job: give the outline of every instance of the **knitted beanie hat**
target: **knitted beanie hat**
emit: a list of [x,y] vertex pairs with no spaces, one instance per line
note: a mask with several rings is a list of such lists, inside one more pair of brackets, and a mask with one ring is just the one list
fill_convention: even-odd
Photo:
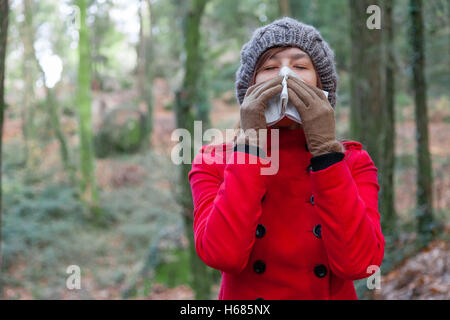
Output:
[[323,89],[328,92],[328,99],[332,107],[335,108],[337,93],[336,95],[338,77],[336,72],[334,60],[334,54],[327,42],[323,40],[318,30],[311,26],[298,21],[289,17],[284,17],[255,30],[250,40],[241,48],[241,64],[236,73],[236,93],[239,104],[241,105],[250,83],[259,57],[267,50],[274,47],[283,46],[291,46],[298,47],[309,55],[319,76]]

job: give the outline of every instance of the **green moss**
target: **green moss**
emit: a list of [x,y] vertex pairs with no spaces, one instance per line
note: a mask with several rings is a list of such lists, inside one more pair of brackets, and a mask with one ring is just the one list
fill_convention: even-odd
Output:
[[95,136],[94,141],[96,155],[101,158],[113,154],[133,153],[139,150],[145,141],[146,133],[146,119],[144,115],[138,111],[131,108],[117,108],[108,114],[105,118],[100,128]]
[[116,142],[118,150],[124,151],[133,150],[139,147],[141,141],[142,135],[141,129],[139,125],[138,119],[128,118],[123,126],[119,127],[118,134],[118,138]]
[[185,284],[190,282],[189,252],[184,249],[176,248],[178,249],[172,249],[164,255],[164,261],[156,269],[155,274],[154,281],[162,284],[170,288],[172,288],[182,284]]

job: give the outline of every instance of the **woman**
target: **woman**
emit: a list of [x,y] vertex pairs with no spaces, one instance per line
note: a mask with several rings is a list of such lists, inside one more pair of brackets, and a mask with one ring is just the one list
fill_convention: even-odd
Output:
[[[194,235],[197,254],[207,265],[223,272],[219,299],[357,299],[352,280],[366,278],[372,274],[374,266],[379,267],[384,254],[384,238],[381,232],[378,199],[377,169],[367,152],[358,141],[336,141],[334,112],[337,81],[333,53],[316,29],[290,18],[284,17],[256,30],[248,43],[241,49],[241,65],[236,74],[236,92],[240,107],[240,133],[232,144],[222,144],[221,149],[204,146],[195,158],[189,175],[194,203]],[[264,111],[270,98],[281,92],[281,78],[278,73],[282,66],[287,66],[299,75],[305,82],[290,77],[287,81],[289,98],[298,111],[302,120],[301,126],[287,117],[268,129],[266,139],[256,140],[245,134],[246,129],[266,129]],[[267,150],[267,155],[278,151],[279,161],[277,174],[263,175],[260,170],[268,164],[260,161],[243,164],[228,159],[243,155],[251,160],[260,160],[266,156],[262,150]],[[272,145],[270,137],[273,130],[279,130],[278,145]],[[212,163],[212,159],[224,158],[223,163]],[[327,99],[319,88],[328,92]],[[236,147],[246,145],[244,150]]]

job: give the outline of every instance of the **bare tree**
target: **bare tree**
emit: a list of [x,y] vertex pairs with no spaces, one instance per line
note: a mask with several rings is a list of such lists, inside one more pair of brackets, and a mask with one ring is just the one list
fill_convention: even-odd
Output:
[[[146,106],[145,114],[146,118],[145,129],[145,137],[151,141],[151,135],[153,128],[153,108],[154,104],[153,99],[153,83],[152,60],[153,51],[152,48],[152,25],[153,21],[152,16],[151,1],[140,0],[139,15],[140,27],[139,32],[138,55],[137,67],[138,81],[138,88],[140,99]],[[147,5],[148,13],[148,21],[145,12],[145,4]],[[147,24],[149,28],[145,28]]]
[[23,0],[23,7],[24,18],[23,25],[23,35],[22,39],[24,51],[23,73],[25,85],[25,89],[23,92],[23,100],[21,113],[22,121],[22,129],[24,141],[24,157],[26,165],[26,168],[31,169],[35,161],[33,157],[34,152],[32,150],[35,146],[35,136],[34,115],[36,98],[35,97],[34,84],[36,80],[36,67],[38,63],[35,57],[34,43],[35,39],[35,29],[33,23],[33,11],[36,9],[32,0]]
[[[0,1],[0,169],[2,166],[2,148],[3,126],[4,121],[5,101],[4,87],[5,69],[6,50],[7,44],[8,19],[9,13],[9,1]],[[1,245],[2,233],[1,234],[2,226],[1,220],[2,216],[2,182],[1,169],[0,171],[0,298],[3,298],[3,266]]]
[[280,12],[282,16],[291,16],[290,1],[288,0],[279,0],[279,2]]
[[410,0],[410,8],[411,28],[410,39],[413,76],[412,86],[414,90],[415,106],[416,136],[417,141],[416,145],[417,163],[417,202],[415,212],[417,219],[419,234],[427,239],[432,235],[433,227],[432,189],[433,181],[431,159],[429,149],[428,126],[427,103],[427,89],[424,71],[425,67],[424,36],[423,7],[422,0]]
[[[200,28],[201,20],[206,4],[209,0],[189,0],[184,16],[184,46],[186,54],[186,58],[184,62],[185,73],[182,86],[176,93],[176,111],[177,127],[187,129],[193,135],[193,130],[194,120],[196,112],[195,107],[198,102],[198,81],[201,76],[201,71],[200,64],[201,58],[200,47],[201,35]],[[185,226],[185,232],[189,242],[191,268],[193,279],[192,284],[193,288],[196,293],[196,299],[210,299],[210,293],[211,281],[208,275],[210,274],[207,267],[196,254],[194,238],[192,233],[193,227],[193,203],[190,185],[187,177],[191,168],[191,164],[182,164],[181,167],[179,200],[181,205]],[[195,150],[193,145],[190,150],[191,158]]]
[[383,150],[382,165],[381,188],[380,211],[383,215],[382,224],[384,234],[393,236],[397,234],[397,217],[394,204],[395,195],[394,180],[395,158],[395,138],[396,134],[395,127],[395,81],[396,61],[394,41],[394,25],[393,12],[394,2],[391,0],[383,0],[384,12],[383,29],[385,30],[384,39],[386,54],[386,63],[385,70],[386,76],[385,87],[386,93],[384,128]]
[[381,147],[383,133],[380,129],[384,128],[382,123],[383,119],[383,106],[385,102],[384,93],[384,83],[383,79],[384,75],[382,43],[382,29],[369,29],[367,25],[367,20],[369,16],[366,12],[367,8],[371,5],[380,5],[380,0],[349,0],[351,21],[350,28],[352,44],[351,53],[351,97],[350,136],[360,141],[367,150],[377,167],[380,167]]
[[83,199],[95,213],[99,213],[98,206],[98,193],[95,172],[95,161],[93,145],[93,138],[91,118],[91,60],[90,51],[89,30],[86,23],[87,0],[77,0],[80,12],[80,19],[79,42],[78,49],[79,53],[78,76],[78,89],[77,96],[80,144],[80,152],[81,188]]

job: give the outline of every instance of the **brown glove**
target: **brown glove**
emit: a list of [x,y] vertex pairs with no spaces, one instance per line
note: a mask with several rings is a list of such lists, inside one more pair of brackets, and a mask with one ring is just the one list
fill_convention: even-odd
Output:
[[[262,134],[259,134],[259,129],[266,129],[267,125],[265,115],[266,103],[271,98],[282,91],[282,83],[283,77],[279,76],[273,79],[255,84],[248,89],[242,103],[240,110],[240,125],[241,129],[236,141],[236,144],[247,144],[264,148],[266,144],[266,136]],[[249,132],[245,133],[247,129],[252,129],[256,130],[256,134],[252,134]],[[259,144],[257,137],[260,136]]]
[[340,152],[344,153],[344,147],[335,137],[335,123],[334,110],[321,90],[313,86],[309,85],[294,77],[290,77],[287,81],[288,91],[289,98],[298,111],[302,121],[303,128],[308,146],[309,152],[314,156],[332,152]]

